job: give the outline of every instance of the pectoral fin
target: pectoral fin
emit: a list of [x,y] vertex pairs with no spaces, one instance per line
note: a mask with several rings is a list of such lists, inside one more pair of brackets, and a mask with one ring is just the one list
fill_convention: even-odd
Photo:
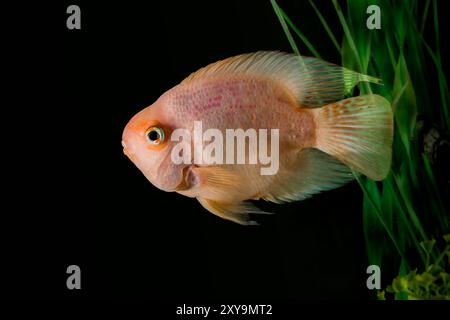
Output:
[[258,223],[250,219],[249,213],[264,214],[270,214],[259,209],[249,202],[227,203],[223,203],[216,201],[199,197],[198,200],[202,205],[206,209],[212,213],[224,219],[232,221],[242,225],[258,225]]
[[197,167],[192,169],[192,173],[198,181],[198,189],[202,191],[195,196],[227,203],[231,203],[246,199],[245,198],[246,188],[241,177],[234,171],[225,167],[213,166],[215,167]]

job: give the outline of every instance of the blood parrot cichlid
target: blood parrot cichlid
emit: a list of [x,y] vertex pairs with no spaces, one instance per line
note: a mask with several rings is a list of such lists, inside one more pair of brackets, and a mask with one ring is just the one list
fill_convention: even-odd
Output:
[[[382,180],[390,170],[393,132],[393,121],[390,103],[381,96],[373,94],[358,96],[342,100],[359,81],[381,83],[379,79],[358,73],[318,59],[279,52],[261,52],[239,55],[209,65],[192,74],[176,86],[164,93],[157,101],[134,116],[125,127],[122,139],[124,152],[154,186],[169,192],[175,191],[183,195],[197,198],[204,208],[220,217],[242,224],[256,224],[249,218],[249,213],[265,213],[248,200],[262,199],[278,203],[302,200],[318,192],[338,187],[353,179],[352,169],[374,180]],[[258,129],[277,130],[277,134],[268,140],[278,139],[278,150],[271,150],[272,155],[279,155],[275,174],[261,174],[261,170],[267,163],[204,163],[192,161],[173,161],[173,153],[181,142],[171,137],[178,129],[182,129],[194,136],[195,123],[201,121],[202,130],[217,129],[226,136],[226,129]],[[179,156],[194,158],[195,153],[177,149]],[[249,147],[244,158],[248,161],[258,150]],[[202,141],[201,145],[205,147],[213,141]],[[236,151],[224,146],[222,152]]]

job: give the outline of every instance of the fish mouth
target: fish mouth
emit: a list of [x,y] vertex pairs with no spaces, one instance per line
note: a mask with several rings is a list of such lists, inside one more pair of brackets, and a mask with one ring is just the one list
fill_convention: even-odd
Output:
[[121,144],[123,148],[123,152],[131,161],[131,155],[128,150],[127,147],[126,143],[125,143],[123,139],[121,142]]
[[123,148],[123,152],[125,156],[126,155],[130,161],[131,160],[133,163],[134,161],[132,155],[126,148]]

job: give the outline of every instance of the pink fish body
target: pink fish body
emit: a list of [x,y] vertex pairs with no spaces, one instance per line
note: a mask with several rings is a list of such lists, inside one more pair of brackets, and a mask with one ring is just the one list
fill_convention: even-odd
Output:
[[[141,111],[131,119],[124,130],[122,142],[126,154],[154,185],[165,191],[175,191],[184,195],[197,198],[206,209],[223,218],[243,224],[253,224],[248,213],[264,213],[246,200],[261,199],[279,203],[305,199],[315,193],[337,187],[351,180],[353,176],[350,169],[360,172],[375,180],[380,180],[386,176],[390,168],[392,137],[392,114],[389,102],[378,95],[367,95],[341,100],[354,85],[360,81],[378,82],[378,80],[313,58],[302,58],[294,55],[277,52],[258,52],[229,58],[210,65],[192,74],[178,85],[163,94],[155,103]],[[244,164],[236,162],[236,154],[227,159],[231,151],[237,152],[237,139],[232,149],[227,149],[227,133],[230,129],[259,134],[260,141],[267,140],[266,155],[276,160],[276,165],[261,162],[261,144],[248,145],[243,152],[245,159]],[[181,129],[192,137],[196,136],[199,123],[203,133],[212,128],[223,136],[200,141],[200,150],[204,150],[220,137],[223,147],[214,149],[215,163],[195,161],[195,138],[184,142],[192,148],[180,148],[180,139],[173,139]],[[183,158],[183,164],[173,160],[174,153]]]

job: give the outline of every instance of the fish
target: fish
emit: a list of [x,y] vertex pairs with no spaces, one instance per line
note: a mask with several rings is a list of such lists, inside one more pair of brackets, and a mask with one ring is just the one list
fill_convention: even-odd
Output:
[[[123,151],[152,184],[163,191],[174,192],[197,199],[206,210],[224,219],[244,225],[258,224],[252,217],[256,214],[268,214],[256,206],[252,200],[264,200],[280,204],[307,199],[317,193],[339,187],[354,179],[354,171],[376,181],[384,179],[389,172],[392,158],[393,118],[390,101],[379,95],[369,94],[350,97],[353,88],[360,82],[382,83],[380,79],[367,75],[315,58],[277,51],[259,51],[234,56],[208,65],[191,74],[180,83],[164,93],[152,104],[133,116],[126,125],[122,135]],[[196,122],[200,122],[204,130],[214,129],[226,135],[227,129],[258,130],[276,130],[279,134],[267,140],[278,140],[279,160],[277,173],[264,175],[260,173],[264,164],[259,161],[255,163],[204,163],[192,161],[174,161],[173,154],[175,150],[188,160],[196,155],[179,148],[181,139],[174,139],[175,133],[183,130],[194,136]],[[245,154],[245,160],[249,160],[256,149],[249,147]],[[205,147],[213,141],[201,141],[200,145]],[[189,140],[183,145],[190,146],[195,143]]]

